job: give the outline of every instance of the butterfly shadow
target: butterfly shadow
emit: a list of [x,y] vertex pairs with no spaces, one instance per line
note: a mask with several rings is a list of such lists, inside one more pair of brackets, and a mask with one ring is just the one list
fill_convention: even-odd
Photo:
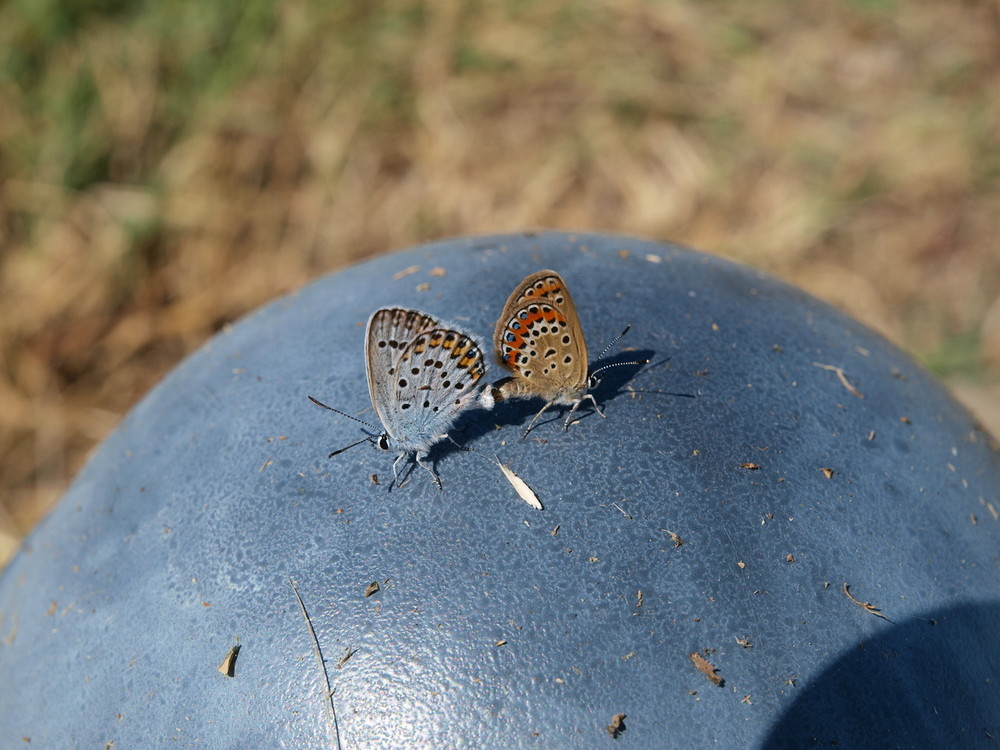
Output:
[[[599,395],[606,386],[611,393],[603,398],[608,400],[624,392],[633,398],[648,394],[669,396],[679,398],[697,398],[696,394],[655,389],[624,387],[628,382],[652,374],[656,368],[670,363],[670,357],[668,356],[653,363],[651,356],[647,365],[642,366],[640,371],[634,372],[628,377],[619,377],[617,381],[612,380],[614,376],[625,375],[616,368],[609,371],[609,377],[603,379],[594,392],[599,401],[603,401]],[[621,359],[620,355],[611,360],[612,366],[615,359]],[[645,350],[653,354],[652,350]]]
[[[448,432],[449,439],[441,440],[431,448],[428,458],[437,470],[440,461],[451,454],[477,450],[474,446],[478,439],[502,426],[514,425],[522,426],[537,414],[541,398],[513,399],[497,403],[492,409],[474,408],[463,413]],[[633,398],[647,394],[663,395],[684,398],[695,398],[694,394],[659,390],[633,389],[627,385],[651,369],[669,362],[669,357],[653,362],[654,350],[642,349],[622,352],[595,362],[592,371],[605,368],[592,392],[599,405],[603,406],[622,394]],[[559,422],[565,418],[569,406],[552,407],[552,417],[539,422],[534,428],[546,423]],[[593,414],[593,408],[581,407],[576,413],[581,420]],[[417,465],[412,461],[400,479],[403,483]],[[640,365],[636,361],[650,363]]]
[[[646,391],[635,391],[625,387],[632,379],[639,375],[651,360],[656,351],[648,349],[626,351],[596,361],[590,369],[591,373],[603,370],[598,377],[597,385],[590,391],[601,408],[609,401],[620,395],[625,394],[632,396]],[[529,399],[513,399],[497,404],[492,413],[497,424],[522,426],[538,413],[539,405],[545,403],[540,397]],[[550,408],[552,416],[541,420],[532,427],[532,431],[544,424],[559,422],[565,419],[570,406],[554,406]],[[593,405],[583,404],[574,414],[574,421],[581,420],[594,414]],[[668,394],[687,396],[689,394]],[[662,391],[651,391],[656,394]]]
[[[668,362],[669,357],[654,363],[653,356],[657,353],[651,349],[639,349],[621,352],[613,356],[598,360],[591,369],[595,372],[602,371],[596,385],[591,391],[598,404],[603,405],[621,395],[626,395],[635,399],[636,394],[665,392],[640,390],[627,387],[629,383],[645,374],[649,369]],[[689,394],[667,394],[687,396]],[[588,414],[593,412],[592,408]]]
[[[451,454],[475,451],[474,443],[484,435],[495,431],[500,423],[496,415],[496,408],[489,410],[483,407],[474,407],[462,413],[448,430],[447,437],[435,443],[429,450],[427,458],[437,473],[440,461]],[[416,463],[411,461],[406,471],[399,476],[401,486],[409,477],[411,471],[417,467]]]

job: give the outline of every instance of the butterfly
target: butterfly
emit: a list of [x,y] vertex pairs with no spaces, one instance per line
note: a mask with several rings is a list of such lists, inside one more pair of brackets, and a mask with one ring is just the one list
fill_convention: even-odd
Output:
[[[371,401],[384,429],[381,434],[371,435],[329,454],[331,458],[363,442],[369,442],[379,450],[400,452],[393,465],[394,484],[398,484],[398,467],[403,458],[412,457],[417,464],[428,471],[440,490],[441,482],[433,467],[425,462],[432,446],[443,439],[451,439],[447,433],[461,413],[474,406],[491,407],[491,397],[481,393],[485,364],[481,349],[471,336],[422,312],[400,308],[380,308],[370,316],[365,333],[366,371]],[[310,396],[314,403],[360,422],[377,431],[376,427],[322,403]]]
[[[589,401],[597,413],[605,417],[590,390],[597,386],[600,373],[610,367],[628,364],[644,364],[648,361],[611,364],[588,373],[588,354],[582,327],[572,298],[562,278],[554,270],[541,270],[526,277],[511,293],[497,322],[494,334],[494,345],[497,358],[515,374],[493,384],[490,398],[497,401],[512,398],[542,398],[546,403],[530,422],[522,437],[528,434],[540,416],[552,405],[572,406],[562,427],[567,430],[572,416],[583,403]],[[631,328],[627,327],[603,351],[601,357]]]

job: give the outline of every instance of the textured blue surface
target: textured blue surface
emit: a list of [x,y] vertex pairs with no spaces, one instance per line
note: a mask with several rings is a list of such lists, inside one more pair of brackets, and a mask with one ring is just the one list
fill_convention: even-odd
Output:
[[[342,747],[557,748],[623,747],[994,746],[1000,731],[1000,541],[998,464],[986,434],[914,363],[872,332],[804,294],[749,269],[676,247],[616,237],[546,233],[456,240],[385,256],[317,282],[243,320],[182,364],[123,420],[0,580],[0,747],[87,748],[315,748],[336,746],[323,695],[323,676],[288,579],[295,578],[326,657]],[[356,423],[312,406],[307,394],[372,421],[364,372],[362,330],[371,311],[384,304],[417,307],[488,339],[508,293],[525,274],[548,266],[562,273],[576,300],[593,356],[629,322],[633,327],[616,358],[651,357],[652,365],[613,374],[596,391],[608,419],[587,413],[564,434],[557,409],[523,441],[519,434],[540,404],[511,404],[470,414],[455,437],[473,452],[442,445],[437,455],[443,493],[418,469],[402,489],[386,490],[394,456],[361,446],[328,461],[326,454],[362,436]],[[490,460],[494,452],[536,490],[546,510],[528,508]],[[704,652],[726,682],[718,688],[693,667],[689,652]],[[215,669],[237,637],[242,647],[232,680]],[[869,614],[843,594],[845,581],[859,601],[876,603],[890,621]],[[623,712],[627,729],[615,744],[604,727]],[[841,367],[860,398],[818,364]],[[369,599],[362,594],[373,579],[383,588]]]

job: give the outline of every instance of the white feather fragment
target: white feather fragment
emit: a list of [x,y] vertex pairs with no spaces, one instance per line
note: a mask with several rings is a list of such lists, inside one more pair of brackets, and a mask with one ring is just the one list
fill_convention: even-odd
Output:
[[516,474],[508,467],[500,461],[498,457],[494,456],[497,464],[505,477],[513,487],[521,499],[534,508],[539,510],[543,510],[543,506],[534,492],[527,484],[527,483]]

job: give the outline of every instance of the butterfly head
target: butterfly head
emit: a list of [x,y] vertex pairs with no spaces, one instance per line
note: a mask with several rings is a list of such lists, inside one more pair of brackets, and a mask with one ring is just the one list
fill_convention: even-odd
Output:
[[[361,439],[344,447],[330,453],[328,457],[329,459],[365,442],[369,443],[378,450],[387,451],[394,447],[392,437],[386,432],[376,433],[368,433]],[[347,417],[367,427],[372,430],[378,430],[374,426],[356,417],[329,406],[323,403],[311,396],[309,396],[310,401],[319,406]]]

